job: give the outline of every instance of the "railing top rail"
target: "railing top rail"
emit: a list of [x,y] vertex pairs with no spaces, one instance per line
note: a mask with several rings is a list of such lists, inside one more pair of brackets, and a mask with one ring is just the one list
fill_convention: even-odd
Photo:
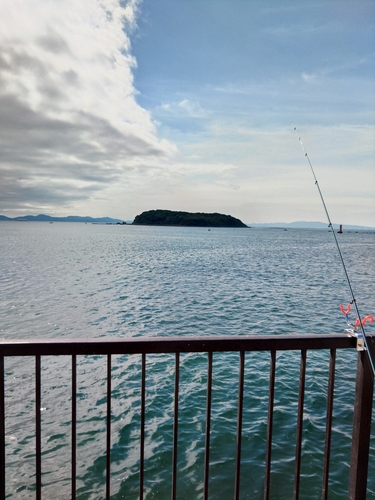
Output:
[[61,355],[96,355],[119,354],[160,353],[189,352],[252,351],[289,350],[314,349],[356,348],[356,338],[344,334],[322,334],[300,335],[290,334],[286,335],[222,336],[148,337],[116,338],[74,339],[46,339],[38,340],[34,339],[6,340],[0,341],[0,355],[7,356]]

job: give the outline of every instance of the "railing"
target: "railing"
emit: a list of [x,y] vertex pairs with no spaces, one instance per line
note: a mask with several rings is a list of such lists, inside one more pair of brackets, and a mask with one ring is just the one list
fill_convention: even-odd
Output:
[[[111,427],[111,365],[112,355],[125,354],[142,354],[141,411],[139,474],[140,479],[139,496],[140,500],[144,499],[145,423],[146,395],[146,355],[156,353],[175,353],[173,450],[172,465],[172,499],[176,500],[179,386],[180,353],[204,352],[208,354],[206,408],[205,454],[204,462],[203,495],[204,500],[209,499],[210,444],[213,352],[240,352],[240,365],[238,390],[237,438],[234,499],[238,500],[240,493],[242,418],[244,401],[245,353],[251,351],[271,351],[266,446],[266,459],[264,479],[264,500],[270,499],[270,492],[275,380],[277,351],[297,350],[301,352],[296,438],[294,482],[294,500],[298,500],[300,492],[300,481],[306,362],[307,350],[330,350],[330,360],[327,395],[325,444],[321,499],[327,500],[328,492],[336,355],[336,349],[356,349],[356,339],[343,335],[297,335],[217,337],[150,338],[77,340],[5,341],[0,342],[0,499],[5,499],[6,493],[5,425],[4,358],[8,356],[35,356],[35,407],[36,437],[35,454],[36,498],[40,499],[42,494],[41,421],[41,356],[72,356],[72,395],[71,498],[76,499],[76,457],[77,439],[76,421],[77,377],[77,355],[107,355],[106,480],[106,498],[110,499]],[[373,378],[366,354],[363,350],[358,356],[349,486],[349,500],[362,500],[366,498],[373,395]],[[375,337],[367,336],[370,349],[375,352]]]

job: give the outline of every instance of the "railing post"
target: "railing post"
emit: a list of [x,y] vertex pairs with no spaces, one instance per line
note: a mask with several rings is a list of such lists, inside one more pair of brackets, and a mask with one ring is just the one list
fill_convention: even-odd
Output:
[[35,409],[36,431],[36,499],[41,500],[41,490],[42,486],[41,479],[41,356],[37,355],[35,358]]
[[240,371],[239,376],[238,399],[238,404],[237,427],[237,436],[236,459],[235,484],[234,499],[237,500],[239,499],[240,491],[240,480],[241,458],[242,431],[243,407],[243,401],[244,379],[244,372],[245,352],[240,350]]
[[72,417],[71,444],[71,473],[72,477],[71,490],[71,499],[76,500],[76,450],[77,428],[76,422],[77,418],[77,369],[76,354],[72,354],[72,404],[71,413]]
[[307,353],[306,349],[302,349],[301,352],[300,377],[299,389],[298,406],[297,426],[296,431],[296,449],[295,472],[294,493],[293,500],[299,500],[300,478],[301,465],[302,447],[303,419],[304,405],[305,387],[306,365],[306,361]]
[[330,463],[332,431],[333,409],[334,392],[335,376],[336,354],[336,350],[332,348],[330,354],[329,375],[327,397],[326,424],[325,449],[324,455],[323,476],[322,496],[322,500],[328,500],[329,473]]
[[268,408],[267,431],[266,454],[266,464],[264,486],[264,500],[269,500],[270,494],[270,483],[271,467],[272,445],[273,422],[274,404],[275,385],[276,365],[276,351],[272,349],[271,354],[270,372],[269,383],[269,391]]
[[353,429],[351,457],[349,484],[349,500],[364,500],[366,496],[369,455],[373,393],[374,381],[367,353],[363,351],[358,353],[355,400],[354,407]]
[[178,422],[179,400],[179,383],[180,361],[180,353],[176,351],[175,356],[175,376],[174,399],[174,413],[173,436],[173,443],[172,466],[172,494],[171,496],[172,500],[176,500],[177,496],[177,464],[178,442]]
[[145,438],[145,421],[146,399],[146,353],[142,353],[142,367],[141,390],[141,411],[140,434],[140,452],[139,481],[139,489],[140,487],[139,495],[139,499],[143,500],[144,496],[144,460]]
[[212,392],[212,375],[213,359],[213,355],[212,351],[208,351],[208,363],[207,384],[206,407],[206,420],[205,443],[204,473],[203,500],[208,500],[209,476],[209,468],[210,446],[211,419]]
[[0,499],[5,500],[5,494],[6,490],[5,485],[5,405],[4,382],[4,356],[0,355]]
[[106,428],[106,499],[109,500],[110,498],[110,489],[111,479],[110,475],[111,457],[111,365],[112,367],[111,358],[111,354],[107,354],[107,405]]

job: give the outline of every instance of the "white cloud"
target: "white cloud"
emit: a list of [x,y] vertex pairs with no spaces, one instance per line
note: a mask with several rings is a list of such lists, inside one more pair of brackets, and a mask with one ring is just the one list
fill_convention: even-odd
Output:
[[166,114],[169,116],[183,119],[184,118],[205,118],[208,116],[208,112],[201,106],[199,102],[195,102],[186,98],[179,101],[167,102],[162,103],[155,111],[159,114]]
[[208,114],[204,110],[199,103],[192,102],[188,99],[184,99],[178,103],[178,106],[184,110],[190,117],[195,117],[197,118],[204,117]]
[[292,24],[278,25],[265,28],[261,30],[262,32],[272,36],[279,37],[304,37],[318,34],[319,35],[324,32],[330,33],[338,29],[340,25],[335,21],[327,23],[324,22],[320,23],[314,23]]
[[164,167],[176,150],[174,145],[158,138],[156,129],[148,112],[136,103],[132,72],[137,62],[132,56],[129,34],[135,27],[138,0],[129,0],[124,6],[117,0],[62,0],[58,2],[43,0],[7,0],[0,5],[0,132],[1,212],[12,210],[18,205],[20,211],[41,210],[56,206],[56,202],[61,206],[72,204],[81,199],[87,199],[113,182],[127,182],[134,172]]
[[316,74],[312,74],[302,73],[302,79],[307,83],[314,83],[316,81],[317,77],[317,75]]

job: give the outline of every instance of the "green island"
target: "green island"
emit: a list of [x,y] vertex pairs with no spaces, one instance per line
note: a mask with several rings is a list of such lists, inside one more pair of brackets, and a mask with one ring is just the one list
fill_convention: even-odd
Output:
[[170,226],[208,227],[230,227],[247,228],[248,226],[238,219],[231,216],[217,213],[192,213],[179,211],[161,210],[150,210],[136,216],[133,222],[134,225],[147,225]]

